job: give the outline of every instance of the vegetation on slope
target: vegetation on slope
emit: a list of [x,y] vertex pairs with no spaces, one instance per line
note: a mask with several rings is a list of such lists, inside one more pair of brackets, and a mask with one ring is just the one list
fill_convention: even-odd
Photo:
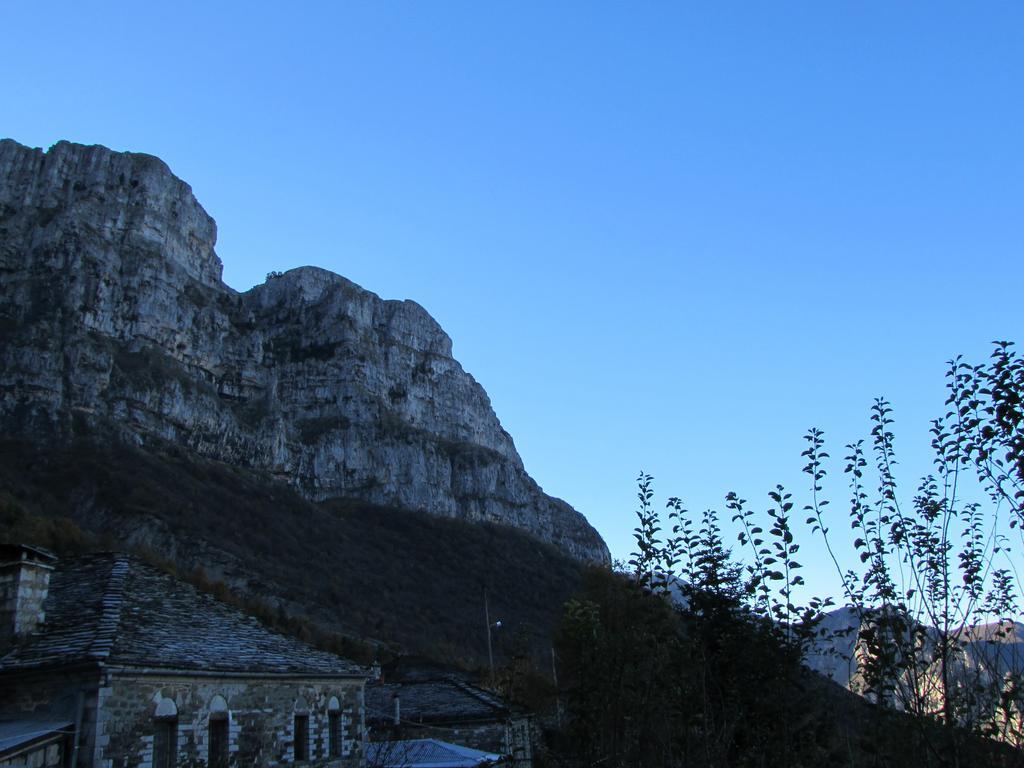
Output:
[[687,589],[690,604],[683,607],[646,586],[633,575],[594,569],[585,574],[583,591],[568,605],[557,635],[563,715],[560,726],[549,730],[544,764],[569,768],[598,765],[637,768],[703,767],[736,768],[747,766],[794,768],[830,765],[855,767],[984,766],[1007,768],[1024,764],[1024,753],[1007,745],[966,733],[951,753],[941,724],[873,704],[805,668],[773,624],[757,618],[744,609],[739,571],[717,571],[726,578],[711,588]]
[[[1015,640],[1012,630],[1023,600],[1012,545],[1024,529],[1024,363],[1007,343],[997,343],[990,361],[976,366],[952,360],[947,380],[949,412],[933,422],[934,473],[921,480],[912,499],[903,501],[895,475],[891,407],[881,398],[873,405],[871,439],[848,445],[844,463],[851,499],[844,519],[836,520],[823,491],[828,456],[821,431],[811,428],[803,455],[809,490],[803,517],[810,534],[822,537],[842,581],[845,602],[859,621],[852,634],[859,698],[804,669],[803,658],[825,640],[818,629],[829,602],[813,597],[803,602],[797,501],[780,485],[768,493],[773,506],[759,515],[733,492],[725,499],[747,562],[737,562],[724,542],[715,509],[693,518],[678,497],[668,499],[666,520],[653,505],[652,477],[640,474],[632,574],[590,573],[583,594],[569,603],[559,631],[569,717],[552,742],[558,764],[625,766],[806,766],[827,764],[885,766],[1024,765],[1024,668],[997,653],[1002,640]],[[856,566],[846,569],[831,527],[844,522],[853,529]],[[980,493],[963,488],[972,478],[978,481]]]
[[226,597],[229,591],[251,610],[258,608],[281,625],[314,637],[312,629],[286,617],[301,617],[323,630],[372,641],[385,653],[416,652],[468,666],[483,665],[488,658],[483,598],[487,588],[491,618],[500,618],[505,629],[494,638],[499,661],[516,637],[544,649],[565,600],[579,587],[581,566],[545,543],[509,527],[460,521],[352,502],[308,503],[284,485],[243,469],[201,459],[171,444],[152,450],[80,438],[67,447],[38,447],[16,440],[0,440],[0,534],[7,540],[29,540],[65,553],[94,549],[115,549],[145,554]]

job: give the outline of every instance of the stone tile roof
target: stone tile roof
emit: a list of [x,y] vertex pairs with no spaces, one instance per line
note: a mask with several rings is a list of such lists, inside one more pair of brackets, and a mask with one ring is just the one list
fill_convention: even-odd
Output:
[[400,719],[421,723],[453,723],[475,721],[504,721],[510,714],[508,706],[497,696],[457,679],[451,678],[445,680],[415,681],[395,683],[377,682],[367,684],[365,691],[366,716],[368,721],[389,722],[394,718],[394,698],[399,697]]
[[368,764],[388,768],[466,768],[499,761],[502,756],[434,739],[417,739],[368,743],[366,751]]
[[130,556],[104,553],[57,562],[45,603],[46,621],[39,630],[23,639],[0,660],[0,672],[99,661],[111,667],[125,666],[204,671],[361,676],[365,671],[354,663],[266,629],[256,619]]

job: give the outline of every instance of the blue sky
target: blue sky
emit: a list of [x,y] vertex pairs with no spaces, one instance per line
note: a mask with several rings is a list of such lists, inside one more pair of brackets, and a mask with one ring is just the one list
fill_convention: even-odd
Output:
[[[37,147],[64,139],[159,155],[218,220],[225,281],[240,291],[262,281],[266,273],[312,263],[338,272],[386,298],[413,298],[427,308],[453,337],[455,357],[482,383],[536,480],[589,516],[619,558],[631,551],[636,473],[654,473],[660,497],[679,495],[695,510],[718,505],[730,489],[762,508],[776,482],[802,492],[801,435],[811,424],[823,428],[837,457],[843,444],[868,434],[871,399],[883,393],[895,404],[903,483],[908,492],[928,468],[927,421],[942,412],[944,362],[958,353],[981,360],[995,338],[1021,339],[1024,251],[1024,7],[1018,3],[396,3],[6,4],[1,106],[0,133]],[[808,553],[809,579],[828,593],[836,588],[822,560]],[[832,492],[837,507],[846,494],[841,481]]]

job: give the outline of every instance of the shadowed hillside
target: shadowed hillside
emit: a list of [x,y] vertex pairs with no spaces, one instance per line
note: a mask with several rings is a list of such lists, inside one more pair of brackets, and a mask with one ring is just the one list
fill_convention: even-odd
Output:
[[515,635],[534,639],[538,649],[558,619],[564,600],[578,587],[581,566],[551,546],[506,526],[479,524],[351,502],[310,503],[282,484],[266,481],[254,473],[196,457],[168,443],[154,452],[80,439],[65,448],[39,448],[22,441],[0,440],[0,499],[4,504],[1,537],[27,539],[62,551],[115,548],[142,552],[219,590],[222,581],[236,598],[260,603],[271,611],[305,617],[323,629],[380,642],[393,650],[416,651],[472,665],[487,661],[482,592],[487,586],[491,615],[502,620],[507,635],[496,640],[499,659]]

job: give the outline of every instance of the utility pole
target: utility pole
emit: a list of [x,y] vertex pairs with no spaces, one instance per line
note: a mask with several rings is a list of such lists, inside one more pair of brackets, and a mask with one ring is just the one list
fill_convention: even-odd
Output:
[[491,633],[491,623],[489,617],[489,611],[487,589],[485,585],[484,590],[484,597],[485,619],[487,631],[487,644],[489,661],[490,677],[490,683],[493,687],[494,681],[494,668]]
[[562,726],[562,705],[558,683],[556,664],[556,655],[553,643],[551,646],[552,677],[556,695],[556,715],[559,728]]

